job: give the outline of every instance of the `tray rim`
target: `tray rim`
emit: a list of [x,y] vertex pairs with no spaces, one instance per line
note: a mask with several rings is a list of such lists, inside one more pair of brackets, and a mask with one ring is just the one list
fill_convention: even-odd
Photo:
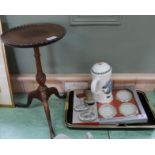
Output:
[[[86,124],[88,125],[80,124],[73,124],[68,122],[67,119],[67,115],[69,107],[69,97],[70,91],[69,93],[68,91],[67,96],[65,104],[65,124],[68,128],[77,129],[155,129],[155,124],[153,125],[143,125],[139,124],[135,125],[130,125],[126,124],[120,125],[114,125],[110,124],[104,125],[106,124],[92,125],[92,124],[90,125]],[[146,96],[145,92],[136,89],[136,92],[138,92],[142,93],[144,97],[147,102],[148,106],[152,113],[154,118],[155,118],[155,113],[152,106],[149,102],[148,98]],[[130,88],[128,87],[122,87],[125,88]]]

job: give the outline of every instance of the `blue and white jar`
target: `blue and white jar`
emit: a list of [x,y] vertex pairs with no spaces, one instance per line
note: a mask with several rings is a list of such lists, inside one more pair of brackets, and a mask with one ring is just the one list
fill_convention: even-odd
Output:
[[112,69],[110,65],[108,63],[104,62],[101,62],[94,64],[92,68],[91,69],[91,75],[92,79],[91,86],[91,90],[93,94],[94,99],[96,102],[105,103],[109,103],[113,100],[112,91],[112,82],[111,78],[112,74]]

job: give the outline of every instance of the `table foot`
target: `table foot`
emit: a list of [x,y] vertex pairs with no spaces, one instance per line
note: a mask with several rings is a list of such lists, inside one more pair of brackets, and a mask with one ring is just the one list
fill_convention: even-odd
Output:
[[43,102],[44,109],[48,123],[50,134],[50,138],[53,139],[55,135],[54,132],[52,125],[51,116],[49,106],[47,101],[46,100],[44,101]]
[[32,102],[32,101],[34,98],[39,99],[40,99],[40,94],[39,90],[37,90],[30,92],[28,95],[28,99],[26,104],[19,103],[15,103],[15,106],[18,107],[24,107],[22,108],[26,107],[25,108],[30,106]]
[[62,95],[60,95],[58,91],[55,87],[51,87],[49,88],[44,85],[45,86],[40,87],[40,85],[37,90],[33,91],[28,94],[28,99],[26,104],[16,103],[15,106],[17,107],[21,107],[25,108],[30,106],[34,98],[38,99],[42,102],[44,109],[45,113],[48,123],[50,134],[50,138],[53,139],[55,135],[54,132],[54,128],[53,130],[52,124],[50,110],[48,103],[48,100],[50,96],[54,94],[55,95],[60,98],[65,98],[66,96],[66,94]]
[[48,90],[48,97],[52,95],[53,94],[57,96],[59,98],[66,98],[66,93],[65,93],[62,95],[60,95],[57,89],[58,88],[53,87],[49,87],[51,88],[48,88],[47,92]]

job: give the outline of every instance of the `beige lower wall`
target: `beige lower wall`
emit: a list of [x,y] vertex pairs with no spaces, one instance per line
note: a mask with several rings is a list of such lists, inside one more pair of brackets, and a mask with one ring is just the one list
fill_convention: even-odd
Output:
[[[142,90],[143,91],[150,91],[155,90],[155,74],[131,74],[127,73],[125,74],[121,74],[117,73],[119,74],[113,74],[112,77],[113,82],[114,86],[126,86],[130,85],[134,86],[138,89]],[[57,88],[60,92],[64,92],[64,83],[67,81],[76,81],[81,82],[79,81],[91,82],[91,78],[89,74],[47,74],[47,78],[46,85],[50,87],[52,86],[57,87]],[[11,77],[12,89],[14,93],[23,92],[29,92],[37,88],[38,85],[35,80],[35,75],[31,74],[24,74],[20,75],[11,75]]]

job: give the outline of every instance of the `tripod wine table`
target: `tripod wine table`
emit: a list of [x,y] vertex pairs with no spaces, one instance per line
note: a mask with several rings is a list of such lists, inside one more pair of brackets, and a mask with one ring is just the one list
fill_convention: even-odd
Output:
[[32,102],[33,98],[39,99],[43,104],[44,109],[48,123],[49,128],[50,132],[50,137],[54,139],[54,131],[52,125],[51,117],[48,102],[50,95],[55,94],[57,97],[61,98],[65,98],[65,94],[61,96],[60,95],[58,91],[55,87],[48,88],[45,83],[46,81],[46,76],[42,69],[42,65],[41,64],[39,46],[44,46],[48,44],[53,43],[61,39],[65,35],[65,31],[64,27],[61,26],[56,24],[48,23],[39,23],[37,24],[32,24],[19,26],[14,28],[10,29],[2,34],[1,37],[2,41],[7,45],[14,47],[25,48],[33,48],[34,50],[34,54],[36,65],[37,72],[36,76],[36,80],[39,85],[37,89],[33,91],[28,94],[28,99],[26,104],[22,104],[18,103],[14,104],[18,107],[29,107]]

